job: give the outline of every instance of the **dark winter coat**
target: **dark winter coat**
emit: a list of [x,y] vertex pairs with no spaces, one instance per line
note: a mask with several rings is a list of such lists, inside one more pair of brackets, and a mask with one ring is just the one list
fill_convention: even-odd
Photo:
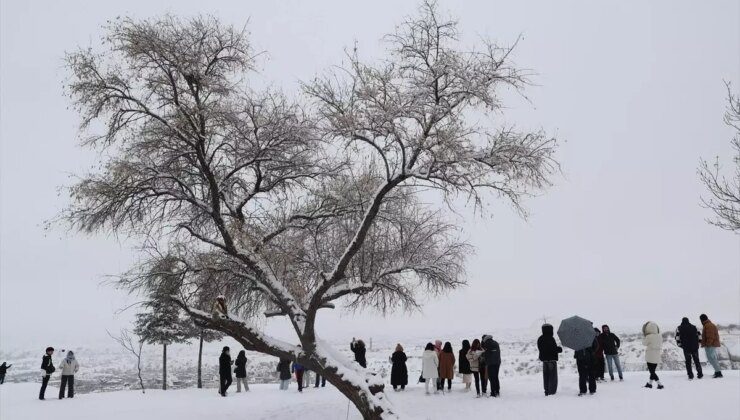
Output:
[[539,352],[539,361],[558,361],[558,354],[562,352],[562,347],[558,346],[554,337],[553,326],[548,324],[542,325],[542,335],[538,338],[537,345]]
[[591,363],[595,362],[595,356],[598,343],[595,337],[592,346],[581,349],[574,352],[574,357],[578,362],[591,364]]
[[277,369],[279,373],[279,379],[282,380],[287,380],[291,379],[291,364],[290,360],[285,359],[281,359],[278,364]]
[[248,375],[246,375],[246,370],[247,358],[241,354],[239,354],[235,360],[235,367],[234,372],[236,377],[239,378],[244,378]]
[[367,367],[366,356],[366,350],[364,346],[356,345],[354,342],[350,344],[350,348],[353,353],[355,357],[355,361],[363,367],[365,368]]
[[469,350],[469,346],[468,348],[462,348],[459,352],[458,362],[459,370],[459,374],[470,374],[472,373],[471,369],[470,362],[467,357],[467,354]]
[[48,375],[52,374],[55,370],[55,368],[52,360],[52,356],[48,355],[44,355],[42,359],[41,369],[45,371],[47,375]]
[[219,358],[219,375],[223,377],[231,377],[231,368],[232,360],[229,354],[223,351]]
[[500,348],[498,343],[489,336],[483,344],[484,351],[483,356],[485,360],[485,365],[501,365]]
[[0,375],[5,375],[7,371],[12,365],[8,365],[4,362],[1,366],[0,364]]
[[678,326],[675,334],[677,345],[687,352],[693,352],[699,350],[700,334],[697,328],[686,319]]
[[603,347],[605,355],[617,355],[620,344],[620,339],[614,334],[609,331],[607,326],[607,330],[603,332],[600,336],[600,343]]
[[391,359],[392,364],[391,375],[391,386],[404,386],[408,384],[408,373],[406,364],[407,358],[406,354],[402,351],[397,351],[392,354]]
[[720,338],[719,334],[718,329],[714,323],[707,319],[707,320],[702,322],[703,327],[703,331],[702,335],[701,342],[702,347],[720,347]]

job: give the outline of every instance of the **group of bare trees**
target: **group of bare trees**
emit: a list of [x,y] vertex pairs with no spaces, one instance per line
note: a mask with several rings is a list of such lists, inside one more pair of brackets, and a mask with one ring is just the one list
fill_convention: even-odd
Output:
[[[109,24],[102,48],[81,50],[68,54],[69,94],[82,119],[83,145],[106,153],[101,169],[83,175],[71,189],[73,203],[64,216],[77,229],[88,232],[112,232],[140,239],[144,260],[121,278],[120,286],[147,297],[151,307],[175,303],[200,326],[231,336],[247,349],[295,360],[324,376],[351,400],[366,419],[394,416],[380,381],[336,354],[316,334],[317,311],[340,304],[383,311],[419,307],[421,296],[441,294],[465,284],[464,261],[470,249],[447,213],[419,199],[421,191],[435,191],[450,204],[459,196],[480,207],[493,195],[504,198],[523,214],[522,197],[548,186],[559,167],[553,157],[557,141],[540,131],[523,131],[498,123],[502,89],[522,90],[528,83],[527,75],[511,63],[511,50],[487,41],[468,49],[458,40],[458,22],[443,16],[434,3],[427,3],[385,38],[387,56],[364,61],[356,50],[347,56],[347,65],[303,85],[303,96],[294,99],[272,89],[255,91],[245,83],[255,56],[245,32],[207,16],[184,20],[171,16],[140,20],[122,18]],[[290,323],[301,346],[270,338],[252,319],[266,316],[285,316]],[[218,294],[225,294],[231,310],[227,319],[215,319],[204,311]]]

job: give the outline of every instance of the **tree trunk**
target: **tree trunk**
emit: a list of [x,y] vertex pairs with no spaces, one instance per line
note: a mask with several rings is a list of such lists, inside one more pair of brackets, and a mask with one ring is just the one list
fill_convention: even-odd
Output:
[[167,344],[163,344],[163,380],[162,389],[165,390],[167,389]]
[[197,371],[197,388],[202,388],[202,363],[203,339],[203,335],[202,331],[200,335],[199,346],[198,360]]

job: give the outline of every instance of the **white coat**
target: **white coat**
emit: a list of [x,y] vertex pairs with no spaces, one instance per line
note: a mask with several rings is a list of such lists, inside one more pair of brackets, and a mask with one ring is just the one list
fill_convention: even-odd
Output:
[[470,364],[471,371],[474,372],[479,372],[479,361],[480,355],[484,352],[481,350],[469,350],[466,356],[466,357]]
[[76,359],[73,359],[70,363],[65,357],[61,363],[59,367],[62,376],[70,375],[74,375],[79,369],[79,365]]
[[651,321],[648,321],[643,327],[643,335],[644,333],[643,343],[646,347],[645,354],[645,358],[646,362],[656,364],[660,363],[663,338],[660,333],[658,325]]
[[438,372],[439,360],[437,355],[435,351],[431,350],[424,350],[422,358],[422,377],[428,380],[438,378]]

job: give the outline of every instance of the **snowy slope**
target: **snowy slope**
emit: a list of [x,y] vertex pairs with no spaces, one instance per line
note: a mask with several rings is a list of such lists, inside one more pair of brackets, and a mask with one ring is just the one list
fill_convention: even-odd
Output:
[[[659,418],[674,419],[700,419],[731,420],[740,419],[740,376],[737,371],[726,372],[726,378],[717,380],[709,378],[689,382],[681,372],[659,372],[667,389],[651,390],[642,388],[647,375],[642,372],[627,373],[625,382],[600,384],[596,396],[577,397],[576,377],[572,374],[561,375],[558,395],[551,397],[543,397],[539,376],[520,376],[502,379],[502,397],[498,399],[486,398],[477,399],[470,393],[464,392],[455,384],[451,393],[427,396],[419,385],[413,385],[404,392],[390,392],[390,396],[402,419],[440,419],[485,418],[547,419],[654,420]],[[227,398],[220,397],[213,389],[153,390],[144,394],[134,391],[122,391],[79,395],[72,400],[56,400],[57,388],[48,388],[46,401],[37,401],[38,383],[14,383],[0,386],[0,420],[48,419],[63,420],[151,420],[174,419],[182,420],[221,419],[327,420],[358,419],[359,415],[351,408],[347,418],[347,400],[330,386],[324,389],[311,389],[300,395],[294,385],[286,392],[279,391],[275,385],[257,385],[248,393],[230,393]]]

